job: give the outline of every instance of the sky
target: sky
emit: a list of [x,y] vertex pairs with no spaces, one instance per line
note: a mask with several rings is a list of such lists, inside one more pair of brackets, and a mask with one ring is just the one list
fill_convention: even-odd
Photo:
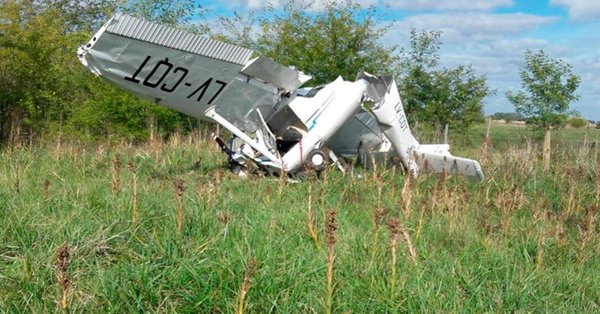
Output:
[[[496,94],[485,99],[484,110],[487,115],[497,112],[513,112],[514,108],[505,97],[507,90],[516,91],[520,89],[519,71],[524,67],[524,54],[527,49],[536,51],[542,48],[551,58],[564,60],[573,66],[573,72],[581,77],[581,83],[577,92],[579,99],[570,106],[589,120],[600,120],[600,0],[395,0],[362,0],[362,4],[375,6],[385,14],[386,22],[393,22],[393,26],[382,39],[383,44],[408,48],[410,28],[442,31],[441,67],[455,67],[459,65],[472,65],[476,72],[487,77],[489,86],[496,90]],[[236,11],[242,13],[259,9],[269,4],[278,9],[288,0],[235,0],[226,2],[210,0],[201,2],[202,6],[211,10],[217,16],[231,16]]]

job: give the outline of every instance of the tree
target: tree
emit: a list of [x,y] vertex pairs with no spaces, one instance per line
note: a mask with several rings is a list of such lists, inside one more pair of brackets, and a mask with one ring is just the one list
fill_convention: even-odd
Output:
[[525,54],[525,68],[520,71],[521,83],[522,89],[516,93],[511,91],[506,93],[507,98],[514,106],[517,113],[529,119],[529,122],[536,126],[537,128],[546,129],[563,124],[567,118],[570,103],[579,97],[575,94],[580,82],[579,76],[573,74],[571,65],[559,59],[553,59],[547,56],[543,50],[536,52],[527,50]]
[[484,116],[482,110],[482,100],[491,93],[486,84],[486,80],[484,76],[478,76],[471,67],[460,66],[455,69],[446,69],[434,72],[433,83],[429,91],[431,93],[429,101],[425,105],[424,110],[424,114],[426,121],[441,133],[443,127],[447,124],[464,128],[484,121]]
[[418,32],[412,28],[410,49],[402,53],[401,61],[402,67],[400,85],[401,93],[407,114],[412,121],[418,120],[426,122],[440,133],[447,123],[457,129],[464,129],[476,123],[482,122],[484,118],[482,110],[483,99],[494,92],[487,85],[485,76],[479,75],[469,66],[460,66],[456,68],[439,68],[439,51],[441,47],[441,32],[435,31],[424,31]]
[[358,3],[351,1],[338,2],[326,1],[316,10],[316,3],[308,4],[291,1],[286,4],[281,11],[271,8],[261,12],[257,12],[251,17],[260,25],[260,33],[253,38],[247,34],[252,28],[249,23],[239,23],[240,17],[233,19],[222,19],[221,21],[231,41],[255,50],[259,55],[269,57],[282,64],[293,66],[313,76],[312,84],[323,84],[333,80],[340,75],[348,80],[354,79],[359,71],[365,71],[377,74],[393,74],[396,66],[397,58],[396,48],[383,46],[380,40],[388,28],[379,26],[378,13],[374,8],[362,9]]
[[60,11],[52,7],[45,8],[36,1],[6,1],[0,8],[0,75],[0,131],[0,142],[7,138],[15,140],[24,128],[29,134],[39,134],[44,130],[50,130],[62,123],[72,108],[71,104],[77,101],[81,95],[80,90],[73,90],[81,78],[74,69],[77,61],[73,56],[78,38],[69,32],[69,27]]
[[568,119],[568,123],[571,127],[576,128],[583,128],[587,126],[589,121],[580,116],[573,116]]
[[430,102],[432,94],[431,91],[434,86],[434,74],[435,70],[439,64],[439,51],[441,47],[441,32],[437,31],[424,31],[418,32],[413,27],[410,34],[410,50],[403,50],[401,60],[401,74],[400,87],[407,116],[413,121],[425,119],[424,112],[426,104]]
[[[71,132],[72,135],[96,138],[108,135],[114,135],[135,139],[148,138],[148,120],[152,121],[168,133],[182,126],[188,126],[187,117],[133,96],[94,76],[80,64],[75,55],[76,48],[91,38],[91,29],[106,21],[106,15],[112,14],[121,0],[108,1],[90,0],[73,1],[65,0],[12,0],[3,2],[0,10],[0,144],[8,140],[17,140],[23,132],[33,137],[50,137]],[[186,21],[174,15],[173,6],[156,6],[160,12],[144,11],[157,19],[163,13],[167,14],[166,20]],[[128,1],[129,9],[137,7],[134,1]],[[148,3],[157,1],[144,0]]]

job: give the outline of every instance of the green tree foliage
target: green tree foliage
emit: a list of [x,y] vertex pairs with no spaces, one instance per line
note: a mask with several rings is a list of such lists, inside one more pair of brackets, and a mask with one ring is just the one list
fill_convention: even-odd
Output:
[[74,53],[78,37],[72,34],[67,35],[69,26],[59,11],[51,7],[41,11],[35,1],[7,1],[0,9],[0,70],[0,120],[0,138],[15,137],[24,129],[31,134],[50,129],[56,121],[62,121],[69,113],[71,108],[70,104],[78,101],[81,97],[81,90],[72,88],[79,85],[80,72],[76,68]]
[[293,65],[304,72],[313,76],[312,84],[323,84],[333,80],[340,75],[348,80],[354,79],[359,71],[365,71],[378,74],[393,74],[395,63],[397,59],[396,48],[382,45],[380,39],[385,34],[387,29],[379,26],[378,13],[374,8],[363,9],[359,4],[352,1],[337,2],[333,1],[323,2],[320,10],[314,11],[316,3],[306,5],[305,3],[292,1],[284,6],[282,12],[268,10],[256,18],[260,21],[261,31],[257,37],[255,48],[260,55],[266,56],[286,65]]
[[588,121],[585,119],[579,116],[575,116],[568,119],[568,123],[571,127],[576,128],[583,128],[587,126],[588,125]]
[[424,111],[427,103],[430,102],[431,94],[430,92],[434,86],[434,73],[439,63],[439,51],[441,47],[441,32],[437,31],[424,31],[418,32],[412,28],[410,36],[410,49],[403,51],[401,62],[402,78],[400,82],[400,87],[403,98],[403,103],[408,116],[412,121],[425,118],[422,114]]
[[457,128],[463,128],[468,127],[474,124],[483,122],[484,118],[482,110],[482,101],[490,92],[489,88],[487,87],[485,77],[477,75],[471,67],[460,66],[454,69],[446,69],[434,72],[433,81],[434,84],[431,86],[429,100],[425,105],[423,113],[426,121],[433,126],[439,131],[447,124]]
[[547,129],[553,126],[557,126],[561,125],[566,121],[570,103],[579,97],[575,94],[580,82],[579,76],[573,74],[571,65],[559,59],[552,59],[542,50],[535,52],[528,50],[525,54],[525,68],[520,73],[522,89],[516,93],[510,91],[506,93],[507,98],[515,107],[517,113],[529,119],[529,122],[539,128]]
[[159,135],[170,134],[179,129],[183,129],[196,122],[187,122],[190,118],[164,107],[156,105],[149,101],[127,92],[118,87],[107,82],[100,78],[90,76],[86,78],[90,88],[88,97],[74,108],[67,125],[67,130],[80,137],[93,140],[104,138],[128,138],[132,140],[144,140],[149,138],[153,129]]
[[404,105],[408,116],[413,121],[417,120],[424,121],[441,133],[442,128],[447,124],[458,130],[467,128],[476,123],[482,122],[484,117],[482,111],[483,99],[494,92],[487,85],[485,76],[479,75],[469,66],[461,66],[452,69],[448,68],[440,69],[439,65],[441,42],[441,32],[433,31],[425,31],[417,32],[414,28],[411,32],[410,49],[403,52],[401,60],[401,73],[400,87]]
[[[105,22],[107,16],[116,11],[117,2],[47,0],[43,1],[5,1],[0,9],[0,143],[9,140],[16,140],[24,133],[35,137],[50,136],[60,133],[89,138],[100,138],[112,135],[134,139],[147,139],[150,132],[149,121],[156,121],[157,128],[167,133],[196,124],[185,117],[172,111],[136,97],[94,76],[79,63],[75,54],[77,47],[88,40],[92,29]],[[166,9],[168,19],[172,17],[174,13]],[[135,6],[131,0],[128,5]]]

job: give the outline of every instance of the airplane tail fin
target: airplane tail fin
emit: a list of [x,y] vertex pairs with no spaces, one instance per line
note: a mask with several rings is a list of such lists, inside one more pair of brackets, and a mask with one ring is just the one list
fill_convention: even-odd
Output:
[[365,94],[366,98],[374,102],[371,110],[378,122],[380,128],[391,143],[393,148],[408,171],[416,177],[420,171],[439,173],[451,173],[463,175],[474,179],[483,180],[483,174],[480,164],[474,160],[452,156],[449,151],[449,145],[445,144],[435,145],[422,145],[415,138],[410,130],[397,87],[393,77],[377,77],[361,71],[356,79],[365,79],[369,84]]

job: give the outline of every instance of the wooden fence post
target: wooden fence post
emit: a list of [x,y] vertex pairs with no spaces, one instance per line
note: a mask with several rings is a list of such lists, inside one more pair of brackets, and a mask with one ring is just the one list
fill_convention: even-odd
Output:
[[545,172],[549,171],[550,167],[551,147],[551,128],[547,128],[545,132],[543,150],[543,167]]

